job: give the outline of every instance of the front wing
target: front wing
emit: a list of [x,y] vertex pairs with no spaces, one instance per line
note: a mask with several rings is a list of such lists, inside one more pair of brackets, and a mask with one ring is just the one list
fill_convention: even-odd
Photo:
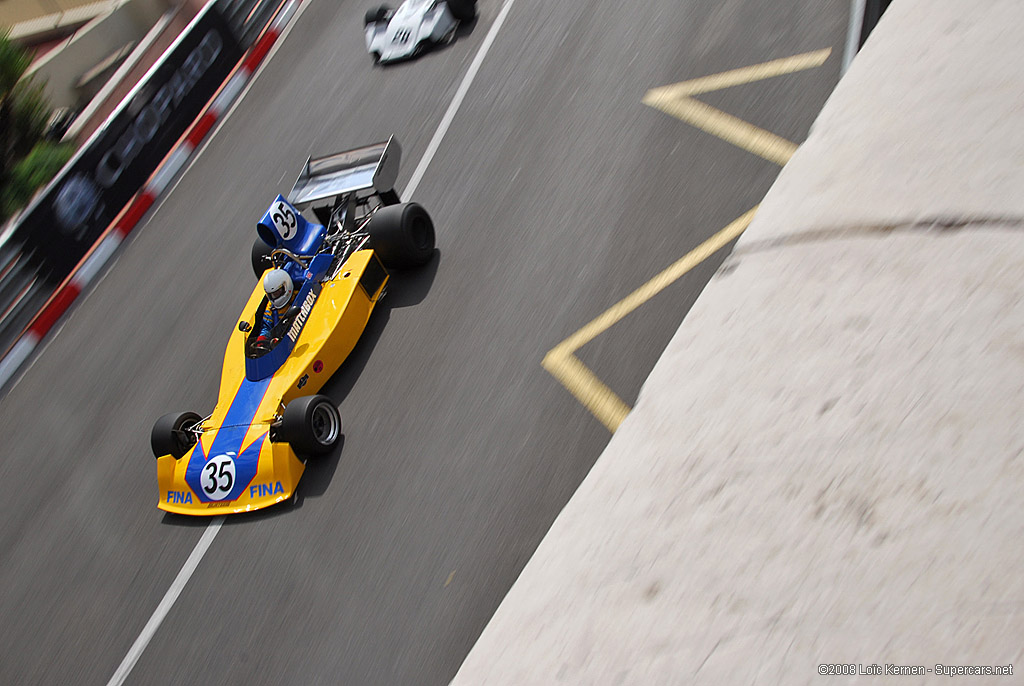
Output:
[[[191,453],[178,461],[170,455],[158,458],[159,509],[178,514],[208,516],[252,511],[282,502],[294,495],[305,466],[287,443],[274,443],[262,438],[255,447],[254,466],[248,479],[244,473],[243,456],[219,456],[205,461],[198,455],[194,461]],[[232,491],[237,491],[237,497],[228,500]],[[198,480],[198,488],[192,487]],[[198,443],[194,451],[201,447]]]

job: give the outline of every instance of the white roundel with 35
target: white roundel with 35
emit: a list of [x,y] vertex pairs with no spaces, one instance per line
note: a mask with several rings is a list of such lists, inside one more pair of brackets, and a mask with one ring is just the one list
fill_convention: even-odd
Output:
[[282,201],[278,201],[271,212],[271,218],[277,231],[283,240],[288,240],[295,236],[297,232],[297,218],[295,212],[289,205]]
[[211,458],[203,467],[200,476],[200,484],[205,494],[210,500],[217,501],[223,500],[231,491],[235,483],[235,464],[231,456],[226,454]]

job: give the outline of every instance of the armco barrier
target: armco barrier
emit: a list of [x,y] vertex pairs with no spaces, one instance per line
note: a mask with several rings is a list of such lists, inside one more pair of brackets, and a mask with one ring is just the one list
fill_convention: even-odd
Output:
[[106,230],[68,277],[60,285],[43,308],[0,361],[0,390],[8,383],[81,293],[102,270],[123,240],[135,227],[155,201],[167,188],[217,121],[231,106],[294,14],[302,0],[288,0],[271,24],[245,55],[209,105],[195,121],[120,215]]

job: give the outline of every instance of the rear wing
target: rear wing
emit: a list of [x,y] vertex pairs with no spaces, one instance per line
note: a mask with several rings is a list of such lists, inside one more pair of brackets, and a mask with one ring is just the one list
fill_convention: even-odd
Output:
[[394,187],[398,172],[401,154],[401,147],[393,135],[387,141],[317,158],[309,157],[303,169],[286,199],[301,210],[319,201],[331,200],[332,204],[343,195],[371,189],[386,199],[397,198]]

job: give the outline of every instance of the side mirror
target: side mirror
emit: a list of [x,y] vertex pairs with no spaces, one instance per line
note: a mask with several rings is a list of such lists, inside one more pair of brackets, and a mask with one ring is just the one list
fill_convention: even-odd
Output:
[[292,305],[287,311],[284,316],[284,318],[289,319],[294,319],[299,313],[301,309],[301,305]]
[[248,322],[243,320],[239,322],[238,326],[238,330],[242,332],[247,332],[251,331],[252,327]]

